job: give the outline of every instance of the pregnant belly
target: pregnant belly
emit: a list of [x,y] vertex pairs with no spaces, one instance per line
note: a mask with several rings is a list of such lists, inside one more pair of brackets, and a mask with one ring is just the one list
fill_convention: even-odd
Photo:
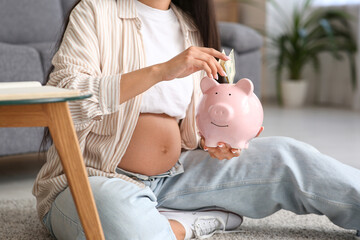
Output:
[[172,168],[178,160],[181,153],[181,140],[179,128],[176,119],[165,114],[157,114],[141,113],[128,147],[118,167],[125,170],[149,176],[157,175],[165,172]]

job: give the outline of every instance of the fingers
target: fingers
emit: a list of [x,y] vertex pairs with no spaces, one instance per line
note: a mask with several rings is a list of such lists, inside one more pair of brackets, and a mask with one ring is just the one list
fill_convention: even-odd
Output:
[[208,152],[211,157],[216,158],[220,160],[224,160],[225,159],[229,160],[233,158],[233,157],[237,157],[240,156],[241,149],[231,148],[231,146],[225,143],[219,142],[217,147],[208,147],[204,146],[204,150]]
[[255,137],[258,137],[264,129],[264,125],[263,127],[262,125],[259,131]]
[[195,59],[194,58],[194,62],[193,64],[196,68],[200,70],[204,70],[209,78],[213,78],[212,70],[211,69],[207,63],[203,61]]
[[214,49],[210,48],[199,47],[191,46],[181,53],[164,63],[158,64],[160,71],[161,77],[161,81],[167,81],[172,80],[176,78],[183,78],[200,70],[204,70],[209,78],[218,78],[218,71],[222,76],[226,76],[226,75],[219,63],[216,61],[215,56],[226,61],[229,58],[226,55],[219,52]]
[[208,54],[200,52],[196,57],[196,59],[202,60],[202,61],[206,62],[211,69],[212,70],[212,74],[216,80],[217,78],[218,80],[218,75],[217,73],[219,72],[221,76],[225,76],[226,74],[223,70],[223,69],[216,59],[212,56]]
[[231,147],[231,151],[234,155],[234,156],[238,157],[236,156],[240,156],[241,149],[240,151],[240,149],[232,148]]
[[199,50],[200,50],[208,54],[214,56],[212,57],[216,57],[225,61],[229,60],[231,59],[224,54],[212,48],[200,47],[199,46]]
[[[193,46],[188,48],[188,55],[198,60],[200,60],[204,62],[207,66],[198,63],[196,67],[206,71],[208,77],[218,79],[218,75],[217,73],[219,72],[221,76],[226,76],[226,74],[223,70],[221,66],[218,62],[214,57],[217,57],[226,61],[227,60],[229,59],[226,55],[216,50],[211,48],[199,47],[193,47]],[[209,67],[211,70],[211,76],[209,73]]]

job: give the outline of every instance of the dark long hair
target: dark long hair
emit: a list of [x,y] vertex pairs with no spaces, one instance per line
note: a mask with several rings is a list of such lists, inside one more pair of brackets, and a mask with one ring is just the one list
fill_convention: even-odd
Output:
[[[215,49],[220,50],[220,40],[218,32],[217,23],[215,13],[215,9],[213,0],[172,0],[172,4],[173,3],[183,11],[191,16],[192,16],[193,20],[199,31],[204,47],[214,48]],[[69,21],[69,17],[71,12],[81,0],[75,2],[73,6],[66,15],[64,22],[62,26],[62,32],[61,36],[57,42],[55,46],[55,53],[58,50],[63,39],[65,31]],[[47,127],[44,130],[44,135],[40,147],[39,152],[45,150],[47,145],[52,141],[49,130]],[[54,70],[54,66],[52,64],[47,74],[46,82],[48,82],[50,74]],[[219,82],[224,82],[224,79],[219,75]],[[118,1],[123,1],[121,0],[115,0]]]

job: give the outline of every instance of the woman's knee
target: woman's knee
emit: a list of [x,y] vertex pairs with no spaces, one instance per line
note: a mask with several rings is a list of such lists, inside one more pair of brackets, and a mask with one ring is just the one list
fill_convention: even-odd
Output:
[[[152,239],[152,235],[157,236],[156,231],[171,234],[169,231],[169,224],[165,217],[159,214],[156,208],[157,200],[152,191],[148,188],[142,188],[134,184],[121,179],[100,177],[90,177],[89,180],[92,190],[99,215],[106,239]],[[72,239],[76,239],[83,233],[79,219],[69,189],[67,189],[58,196],[53,205],[58,213],[56,217],[61,219],[62,224],[67,220],[73,227],[72,233],[73,235]],[[51,220],[55,222],[60,220]],[[53,234],[57,235],[55,230]],[[66,239],[70,239],[68,235]],[[80,231],[77,226],[80,226]]]
[[301,148],[312,147],[306,143],[293,138],[288,137],[284,136],[272,136],[270,137],[266,137],[254,139],[259,144],[263,146],[272,150],[285,150],[285,151],[291,148]]
[[252,146],[250,143],[249,152],[244,157],[248,157],[251,164],[253,166],[257,164],[260,168],[261,165],[267,173],[278,176],[280,178],[285,178],[292,179],[296,176],[302,175],[303,171],[312,172],[311,168],[319,169],[318,162],[321,155],[314,147],[305,143],[292,138],[279,136],[280,137],[269,137],[259,138],[254,141]]
[[97,204],[100,217],[105,233],[106,239],[150,239],[175,239],[168,220],[164,216],[160,214],[156,208],[157,204],[157,199],[155,195],[149,187],[142,188],[134,184],[121,179],[116,179],[114,178],[106,181],[95,181],[91,184],[94,192],[95,192],[94,197]]
[[312,161],[313,156],[320,154],[318,150],[312,146],[304,142],[297,140],[293,138],[282,136],[275,136],[273,137],[267,137],[260,140],[258,148],[262,148],[263,152],[271,157],[272,160],[276,161],[280,161],[285,163],[301,161]]
[[[134,184],[118,178],[110,178],[95,176],[93,177],[89,177],[89,181],[93,195],[99,214],[103,212],[105,216],[112,216],[107,212],[129,212],[133,209],[137,209],[140,201],[144,204],[143,197],[147,203],[155,207],[156,205],[156,196],[148,189],[142,188]],[[58,208],[63,211],[64,215],[69,216],[73,222],[79,222],[75,205],[69,188],[67,188],[58,195],[53,204],[55,208]]]

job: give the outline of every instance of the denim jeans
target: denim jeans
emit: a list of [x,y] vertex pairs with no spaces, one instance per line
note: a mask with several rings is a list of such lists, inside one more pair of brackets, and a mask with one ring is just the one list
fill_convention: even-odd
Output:
[[[220,161],[210,157],[207,152],[200,150],[188,151],[181,154],[178,165],[168,172],[157,176],[150,176],[138,175],[128,172],[124,173],[145,183],[146,187],[141,188],[132,183],[120,179],[100,177],[89,177],[90,182],[106,239],[153,240],[163,240],[176,239],[166,218],[157,211],[157,207],[161,207],[185,210],[193,210],[205,207],[217,206],[250,218],[260,218],[265,217],[281,209],[285,209],[298,214],[314,213],[327,216],[334,224],[349,229],[360,229],[360,170],[351,167],[321,153],[313,147],[303,142],[288,137],[263,137],[254,139],[250,143],[249,148],[242,151],[240,156],[229,160]],[[58,239],[85,239],[84,234],[68,187],[57,196],[49,212],[44,218],[44,222],[50,232]]]

